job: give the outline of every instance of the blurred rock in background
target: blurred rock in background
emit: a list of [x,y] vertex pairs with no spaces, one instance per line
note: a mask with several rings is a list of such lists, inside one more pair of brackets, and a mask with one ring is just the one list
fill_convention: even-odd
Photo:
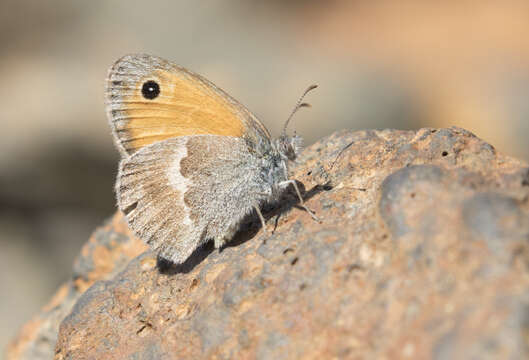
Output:
[[103,86],[107,68],[122,54],[145,51],[172,60],[212,80],[248,107],[276,134],[303,90],[313,82],[321,87],[307,99],[314,107],[297,114],[292,127],[310,143],[336,129],[442,127],[457,125],[468,129],[506,153],[528,159],[529,107],[529,2],[520,0],[471,2],[395,1],[357,2],[342,0],[325,1],[225,1],[192,2],[176,1],[120,2],[23,1],[5,0],[0,5],[0,79],[0,117],[3,127],[0,137],[0,285],[4,294],[0,299],[0,315],[9,326],[0,329],[0,347],[48,299],[58,285],[68,277],[74,257],[93,229],[114,210],[113,184],[118,160],[106,121],[103,99]]

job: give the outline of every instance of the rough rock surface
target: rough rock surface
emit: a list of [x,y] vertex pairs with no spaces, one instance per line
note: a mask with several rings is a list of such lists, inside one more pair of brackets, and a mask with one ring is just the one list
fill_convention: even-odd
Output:
[[41,360],[53,358],[60,324],[67,315],[71,312],[72,308],[81,295],[95,282],[101,280],[111,279],[124,269],[129,261],[145,251],[147,247],[142,241],[132,236],[121,215],[118,213],[104,225],[97,229],[82,249],[74,264],[72,280],[60,287],[48,304],[43,307],[42,311],[24,326],[19,332],[18,336],[12,341],[7,350],[7,359]]
[[519,359],[529,357],[529,165],[497,153],[493,147],[461,128],[410,131],[342,131],[322,140],[304,151],[294,176],[305,185],[307,204],[321,219],[320,224],[295,205],[295,195],[286,195],[280,205],[267,209],[268,226],[276,229],[268,236],[260,230],[256,219],[246,225],[231,244],[219,252],[206,245],[180,268],[157,263],[155,255],[148,251],[125,263],[145,248],[129,236],[120,216],[96,232],[77,261],[74,280],[59,291],[56,299],[31,323],[27,325],[9,349],[9,359],[38,358],[39,351],[63,359],[195,359],[199,358],[312,359],[345,358]]

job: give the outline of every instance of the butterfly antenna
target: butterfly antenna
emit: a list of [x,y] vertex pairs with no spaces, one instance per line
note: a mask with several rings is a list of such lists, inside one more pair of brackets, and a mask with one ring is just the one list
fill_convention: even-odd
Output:
[[284,135],[286,134],[286,130],[290,121],[294,115],[300,108],[305,107],[311,107],[310,103],[306,103],[302,102],[305,96],[312,90],[318,87],[319,86],[315,84],[311,85],[307,88],[299,99],[294,108],[292,112],[286,121],[283,128],[282,134]]
[[354,144],[354,141],[353,141],[341,149],[333,162],[330,168],[329,167],[329,171],[332,170],[332,169],[340,157],[344,152],[344,151],[350,147]]

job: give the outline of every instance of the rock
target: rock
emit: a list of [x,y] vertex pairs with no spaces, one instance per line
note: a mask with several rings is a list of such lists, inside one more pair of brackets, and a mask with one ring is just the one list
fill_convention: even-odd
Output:
[[259,228],[257,218],[245,225],[233,241],[220,252],[208,245],[197,251],[189,261],[177,268],[161,263],[127,232],[119,213],[88,242],[75,266],[75,276],[57,300],[21,332],[8,351],[9,359],[43,358],[55,352],[55,359],[148,359],[245,358],[270,359],[321,358],[398,358],[466,359],[527,358],[529,322],[529,165],[496,152],[494,148],[465,130],[454,128],[411,131],[341,131],[305,149],[293,176],[304,185],[307,204],[322,220],[318,223],[295,204],[295,195],[287,194],[277,206],[268,206],[266,213],[269,226],[277,226],[268,237]]
[[111,279],[124,269],[128,262],[146,250],[147,246],[140,240],[132,236],[121,214],[117,213],[113,218],[95,232],[83,247],[74,265],[72,279],[61,287],[47,305],[43,307],[42,311],[23,327],[16,338],[9,344],[6,359],[52,359],[55,353],[55,347],[60,323],[70,312],[82,294],[96,282],[100,280]]

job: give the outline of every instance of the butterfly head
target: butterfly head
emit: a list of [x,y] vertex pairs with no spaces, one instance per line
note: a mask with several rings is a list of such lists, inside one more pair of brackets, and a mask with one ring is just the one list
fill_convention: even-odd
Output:
[[300,136],[294,134],[294,136],[290,136],[284,133],[279,137],[275,140],[275,145],[276,149],[280,154],[282,159],[287,160],[294,161],[297,157],[297,156],[301,149],[303,140]]
[[298,101],[292,112],[286,121],[284,125],[282,133],[280,137],[276,139],[274,144],[276,149],[284,160],[295,160],[297,156],[301,149],[303,141],[301,137],[294,133],[294,136],[287,135],[286,131],[289,123],[293,116],[300,108],[305,107],[310,107],[310,104],[303,102],[303,100],[306,94],[317,87],[317,85],[310,85],[304,92]]

